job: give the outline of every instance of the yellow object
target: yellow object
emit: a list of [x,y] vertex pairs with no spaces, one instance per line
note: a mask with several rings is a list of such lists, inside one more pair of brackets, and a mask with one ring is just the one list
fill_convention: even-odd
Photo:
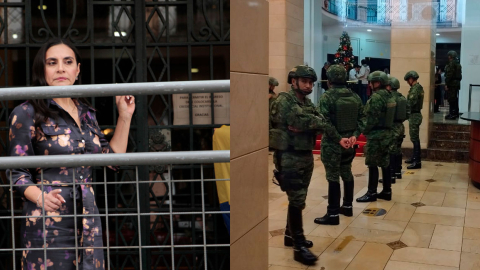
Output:
[[[215,129],[213,137],[213,150],[230,150],[230,126],[224,125],[220,128]],[[230,181],[216,181],[217,190],[220,203],[230,202]],[[230,179],[230,163],[215,163],[214,166],[216,179]]]

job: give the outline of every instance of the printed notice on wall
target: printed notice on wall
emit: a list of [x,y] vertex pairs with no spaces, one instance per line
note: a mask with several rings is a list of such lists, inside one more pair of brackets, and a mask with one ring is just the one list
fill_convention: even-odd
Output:
[[[212,110],[211,93],[200,93],[198,94],[192,94],[192,110],[193,124],[196,125],[212,124]],[[230,93],[214,93],[214,98],[213,102],[214,110],[213,109],[214,117],[214,124],[230,124],[230,106],[229,97]],[[189,125],[189,94],[177,94],[173,95],[174,115],[174,125]]]

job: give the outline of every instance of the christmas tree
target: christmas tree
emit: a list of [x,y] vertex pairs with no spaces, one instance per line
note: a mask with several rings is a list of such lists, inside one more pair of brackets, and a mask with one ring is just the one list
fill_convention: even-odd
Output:
[[334,59],[335,64],[343,64],[348,71],[351,68],[355,65],[355,60],[353,54],[353,49],[351,46],[350,38],[347,32],[345,30],[340,38],[340,44],[335,55],[335,61]]

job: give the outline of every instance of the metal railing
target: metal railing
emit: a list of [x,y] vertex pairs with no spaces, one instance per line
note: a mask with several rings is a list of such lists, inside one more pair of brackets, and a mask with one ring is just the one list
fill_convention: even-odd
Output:
[[468,104],[468,112],[472,111],[471,110],[471,105],[472,89],[474,87],[480,87],[480,85],[478,84],[469,84],[469,89]]
[[[353,1],[345,0],[344,7],[346,10],[344,14],[347,16],[343,19],[346,19],[385,26],[390,26],[392,21],[378,21],[378,13],[383,14],[386,16],[394,12],[398,12],[391,7],[380,10],[377,5],[377,1]],[[439,28],[451,28],[458,27],[457,23],[445,14],[449,13],[453,9],[455,12],[456,4],[449,3],[448,5],[440,5],[437,15],[434,21]],[[330,13],[338,16],[343,13],[338,4],[342,2],[338,0],[328,0],[324,2],[323,9]]]
[[[208,248],[229,247],[229,244],[207,243],[207,232],[206,215],[216,215],[229,214],[231,211],[206,211],[205,182],[228,181],[230,179],[204,179],[204,166],[216,163],[230,163],[230,150],[223,151],[197,151],[126,153],[121,154],[75,155],[28,156],[16,157],[0,157],[0,170],[22,168],[40,168],[41,183],[19,185],[13,184],[12,173],[6,176],[10,179],[10,184],[0,184],[0,188],[9,188],[10,201],[9,216],[0,216],[0,221],[11,219],[12,248],[0,248],[0,252],[12,252],[13,260],[13,269],[18,269],[16,257],[16,252],[28,250],[43,250],[44,256],[44,269],[48,269],[47,260],[47,250],[74,250],[77,258],[79,253],[86,249],[99,249],[106,250],[107,270],[111,267],[110,250],[127,250],[138,249],[139,255],[142,256],[142,249],[171,249],[171,269],[176,268],[175,249],[196,248],[203,248],[203,265],[205,270],[209,269],[207,260]],[[33,216],[15,215],[13,193],[15,186],[37,186],[43,191],[45,187],[59,185],[51,183],[44,183],[43,168],[62,167],[73,168],[83,166],[134,166],[135,181],[108,181],[106,167],[103,168],[103,181],[86,182],[76,179],[74,169],[71,183],[61,183],[61,185],[71,187],[73,191],[73,198],[76,198],[77,187],[83,185],[104,187],[105,206],[105,214],[77,214],[76,203],[72,215],[60,215],[60,217],[73,217],[74,219],[86,217],[105,217],[107,239],[103,247],[81,247],[77,241],[77,224],[75,220],[75,247],[49,248],[46,244],[47,234],[43,233],[44,244],[42,248],[18,248],[15,242],[15,236],[19,233],[15,225],[15,220],[31,218]],[[39,98],[74,97],[83,97],[125,95],[129,94],[138,95],[171,94],[230,92],[229,79],[220,81],[180,82],[119,84],[101,85],[79,85],[63,87],[28,87],[0,89],[0,100],[6,100]],[[132,213],[108,213],[107,186],[123,184],[135,184],[136,200],[136,210]],[[202,217],[201,227],[203,243],[199,244],[175,244],[175,239],[173,220],[176,215],[198,215]],[[201,193],[201,211],[173,211],[173,205],[172,191],[175,183],[189,183],[200,183]],[[169,240],[160,245],[148,245],[142,242],[141,218],[146,216],[169,216],[170,225]],[[147,185],[160,182],[166,186],[168,194],[168,212],[141,212],[139,191],[141,185]],[[109,236],[109,217],[126,217],[136,218],[138,228],[137,241],[132,241],[130,245],[116,246],[110,245]],[[170,171],[173,164],[185,164],[196,165],[200,167],[200,179],[173,180]],[[139,179],[139,167],[148,165],[168,165],[168,178],[160,180]],[[45,219],[59,216],[46,215],[44,207],[41,216],[43,223],[43,231],[45,232]],[[136,269],[147,269],[142,264],[142,259],[140,256]],[[191,223],[192,230],[196,230],[196,225]],[[76,269],[80,268],[77,262]]]

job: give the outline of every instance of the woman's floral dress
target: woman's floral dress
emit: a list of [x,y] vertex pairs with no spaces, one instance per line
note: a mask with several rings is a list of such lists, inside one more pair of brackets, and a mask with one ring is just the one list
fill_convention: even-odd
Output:
[[[45,219],[45,233],[43,229],[42,210],[35,203],[25,199],[24,192],[28,186],[19,186],[15,187],[25,201],[23,215],[32,217],[22,220],[21,234],[23,241],[22,246],[28,248],[43,248],[45,235],[47,248],[59,248],[47,251],[47,259],[45,262],[43,250],[28,250],[23,252],[22,261],[22,270],[42,270],[46,268],[53,270],[65,270],[76,269],[76,264],[79,263],[79,269],[88,270],[93,269],[97,270],[104,269],[104,254],[103,249],[94,249],[89,247],[103,247],[102,238],[102,229],[100,217],[80,217],[76,220],[72,217],[61,217],[74,214],[74,204],[77,204],[77,214],[99,214],[98,209],[96,205],[92,185],[92,166],[76,167],[44,168],[44,184],[53,184],[53,186],[45,186],[44,190],[49,192],[53,189],[61,189],[61,195],[66,201],[56,212],[46,212],[46,216],[57,216]],[[26,102],[16,107],[10,116],[10,126],[9,137],[10,143],[9,152],[11,156],[54,155],[73,155],[107,153],[114,153],[101,132],[97,122],[94,109],[74,99],[77,107],[81,124],[81,130],[71,116],[53,100],[49,99],[46,104],[52,110],[59,111],[59,120],[50,119],[36,128],[34,124],[34,110],[32,105]],[[11,169],[13,185],[41,183],[40,168],[35,169]],[[75,171],[75,181],[79,184],[76,189],[76,199],[73,194],[73,186],[68,186],[64,183],[73,183],[73,175]],[[77,245],[87,249],[78,249],[78,259],[75,252],[75,221],[77,225]],[[11,171],[7,171],[8,177]]]

